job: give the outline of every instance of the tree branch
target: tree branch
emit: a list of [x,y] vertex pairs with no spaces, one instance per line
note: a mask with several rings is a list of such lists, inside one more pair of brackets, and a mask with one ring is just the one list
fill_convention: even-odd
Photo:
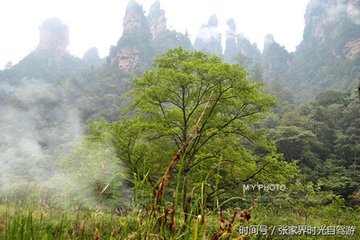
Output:
[[267,165],[265,165],[257,171],[249,177],[241,182],[246,182],[251,179],[252,179],[257,175],[263,170],[264,170]]

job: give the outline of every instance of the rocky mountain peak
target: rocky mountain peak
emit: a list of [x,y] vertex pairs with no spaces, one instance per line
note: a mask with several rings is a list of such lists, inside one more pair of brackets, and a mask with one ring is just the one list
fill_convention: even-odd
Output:
[[123,34],[129,34],[136,33],[138,29],[140,29],[145,25],[147,25],[146,19],[144,14],[143,7],[134,0],[130,0],[127,6],[126,12],[123,21]]
[[67,53],[67,49],[69,42],[69,30],[67,25],[63,23],[60,19],[56,18],[52,18],[44,21],[39,28],[40,32],[40,39],[39,44],[35,52],[37,53],[45,51],[52,56],[57,58],[61,58]]
[[195,40],[194,47],[197,50],[205,51],[209,54],[214,55],[218,55],[218,56],[222,55],[221,34],[218,28],[218,20],[215,14],[209,18],[209,19],[207,24],[202,25]]
[[153,38],[155,38],[161,33],[165,31],[166,31],[166,22],[165,11],[161,9],[159,0],[157,1],[151,6],[148,17],[148,21],[151,33]]

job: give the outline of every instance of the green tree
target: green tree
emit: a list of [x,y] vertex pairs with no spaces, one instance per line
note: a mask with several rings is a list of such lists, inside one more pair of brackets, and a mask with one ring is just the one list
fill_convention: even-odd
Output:
[[[130,113],[131,117],[122,117],[120,123],[107,123],[103,121],[93,125],[93,129],[104,129],[93,133],[95,139],[107,138],[105,132],[111,132],[116,153],[121,163],[127,167],[129,175],[135,185],[145,189],[145,185],[162,201],[173,201],[174,205],[183,207],[185,213],[189,211],[189,202],[193,202],[201,195],[201,205],[211,207],[215,199],[224,200],[242,192],[240,184],[248,181],[286,183],[290,177],[297,173],[297,168],[292,164],[286,163],[276,152],[275,144],[267,139],[264,131],[255,125],[275,102],[274,98],[266,93],[261,83],[248,81],[243,67],[222,62],[219,57],[211,57],[201,52],[189,52],[180,47],[167,52],[155,60],[154,68],[135,80],[131,94],[133,101]],[[137,200],[149,197],[138,192],[134,194]]]
[[[265,92],[262,85],[256,82],[250,84],[246,77],[246,73],[242,67],[224,63],[217,57],[210,57],[201,52],[188,52],[181,48],[177,48],[169,51],[155,61],[155,68],[136,80],[133,86],[132,96],[134,101],[134,108],[138,120],[137,124],[148,125],[146,142],[151,145],[151,149],[157,153],[148,163],[154,165],[160,165],[159,169],[164,169],[178,149],[180,166],[176,170],[179,174],[184,202],[186,200],[189,189],[195,188],[194,183],[206,181],[216,183],[217,171],[222,179],[226,179],[234,184],[254,178],[260,178],[273,168],[279,168],[278,156],[272,143],[267,141],[262,130],[255,129],[254,125],[275,102],[273,98]],[[217,168],[219,161],[221,161],[221,172]],[[208,194],[214,194],[215,189],[210,189]],[[286,171],[286,167],[281,171]]]

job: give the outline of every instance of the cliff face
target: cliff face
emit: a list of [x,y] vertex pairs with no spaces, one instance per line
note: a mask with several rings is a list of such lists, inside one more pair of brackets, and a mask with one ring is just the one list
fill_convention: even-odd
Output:
[[360,50],[360,0],[329,0],[325,1],[315,0],[311,0],[308,5],[305,16],[304,45],[308,42],[316,42],[322,45],[326,45],[328,46],[333,45],[331,50],[334,56],[341,56],[347,59],[353,60],[359,56]]
[[[349,25],[350,24],[360,25],[360,0],[311,0],[308,5],[305,15],[305,26],[304,37],[310,37],[322,41],[326,41],[330,37],[337,37],[341,31],[346,30],[339,28],[343,21],[348,21]],[[335,27],[335,29],[329,29],[329,26]]]
[[359,57],[360,55],[360,38],[353,40],[346,43],[343,52],[346,58],[349,59],[353,60]]
[[[354,34],[357,34],[351,39],[349,39],[345,45],[343,52],[346,58],[349,59],[354,60],[360,56],[360,31]],[[347,5],[347,10],[346,8],[347,15],[350,21],[359,28],[360,28],[360,0],[350,0]]]
[[286,78],[286,83],[298,94],[300,99],[312,97],[326,90],[348,90],[354,88],[360,73],[360,0],[311,0],[308,4],[305,16],[305,27],[303,36],[303,40],[294,54],[290,70]]
[[221,35],[218,29],[218,20],[215,14],[209,18],[207,25],[206,24],[201,27],[195,40],[194,47],[196,50],[200,50],[212,55],[214,55],[221,56],[222,54]]
[[148,34],[149,29],[148,29],[146,17],[145,17],[142,6],[137,3],[136,1],[132,0],[130,0],[127,7],[124,19],[123,20],[123,35],[137,34],[141,31],[144,31],[144,34]]
[[117,56],[118,63],[117,63],[119,68],[127,72],[132,72],[136,70],[141,64],[141,63],[145,61],[141,58],[141,52],[135,47],[125,47],[127,48],[122,48],[118,51]]

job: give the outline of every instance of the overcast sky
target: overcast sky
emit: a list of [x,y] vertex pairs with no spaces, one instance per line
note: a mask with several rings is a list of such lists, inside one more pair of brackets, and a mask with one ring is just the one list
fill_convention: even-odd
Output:
[[[39,27],[42,21],[52,17],[58,17],[70,27],[70,39],[69,50],[71,54],[81,57],[87,49],[93,46],[97,47],[102,57],[107,55],[111,45],[115,45],[122,32],[122,22],[128,0],[0,0],[0,70],[9,61],[16,63],[37,47],[39,39]],[[237,31],[243,33],[252,43],[256,42],[261,50],[263,43],[263,39],[266,33],[272,33],[276,41],[292,52],[301,41],[304,25],[304,14],[308,0],[172,0],[160,0],[161,6],[166,12],[169,28],[182,32],[188,31],[193,42],[199,28],[202,24],[206,23],[209,17],[214,14],[218,16],[220,28],[224,26],[228,18],[234,18],[237,26]],[[136,0],[144,6],[144,10],[147,14],[151,4],[156,0]]]

